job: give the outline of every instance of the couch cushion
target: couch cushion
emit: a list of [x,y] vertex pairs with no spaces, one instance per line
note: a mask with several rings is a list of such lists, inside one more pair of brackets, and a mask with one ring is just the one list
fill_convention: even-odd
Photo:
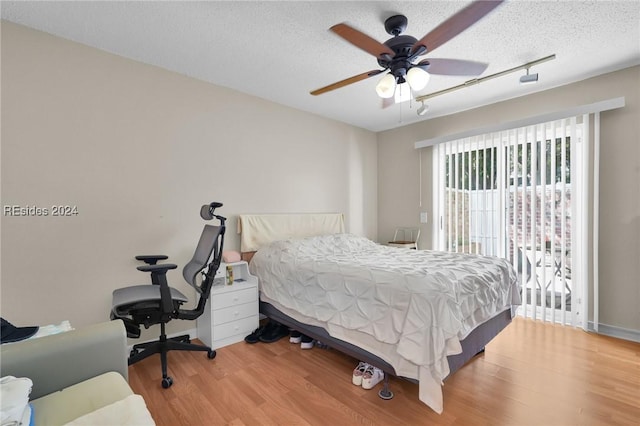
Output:
[[105,406],[121,400],[134,393],[126,381],[118,372],[108,372],[32,401],[35,424],[60,425],[67,423],[79,417]]
[[134,394],[112,404],[106,406],[84,415],[66,424],[65,426],[95,426],[99,425],[112,426],[116,425],[121,426],[155,426],[155,423],[146,406],[146,404],[142,396]]

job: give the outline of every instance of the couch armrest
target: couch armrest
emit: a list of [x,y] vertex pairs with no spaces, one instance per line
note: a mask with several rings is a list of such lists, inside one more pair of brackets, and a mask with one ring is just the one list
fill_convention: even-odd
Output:
[[18,377],[28,377],[33,381],[32,400],[107,372],[114,371],[119,373],[128,381],[127,347],[126,334],[123,322],[118,320],[101,323],[62,333],[0,346],[0,376],[12,375]]

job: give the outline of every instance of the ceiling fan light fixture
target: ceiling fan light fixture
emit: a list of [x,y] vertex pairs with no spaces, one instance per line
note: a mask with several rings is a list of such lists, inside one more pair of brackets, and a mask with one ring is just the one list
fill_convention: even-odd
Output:
[[388,73],[381,79],[376,86],[376,91],[378,95],[382,98],[390,98],[394,96],[396,85],[396,80],[394,76],[390,73]]
[[422,90],[428,83],[430,79],[430,74],[426,71],[419,67],[413,67],[407,72],[406,78],[412,90],[417,91]]

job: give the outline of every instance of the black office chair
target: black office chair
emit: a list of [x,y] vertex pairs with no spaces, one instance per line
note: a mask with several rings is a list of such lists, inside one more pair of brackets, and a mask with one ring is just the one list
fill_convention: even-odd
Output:
[[178,267],[174,264],[156,264],[160,260],[166,260],[167,256],[153,255],[135,256],[148,265],[138,266],[138,270],[151,273],[151,284],[134,286],[117,289],[113,293],[111,319],[122,319],[125,323],[128,337],[136,338],[140,336],[140,325],[148,329],[151,325],[160,324],[161,328],[160,340],[134,345],[127,363],[131,365],[154,354],[159,353],[161,357],[162,373],[162,387],[166,389],[172,385],[173,379],[167,375],[167,352],[171,350],[206,351],[209,359],[213,359],[217,354],[212,348],[202,345],[192,344],[188,335],[167,339],[165,328],[166,323],[174,319],[193,320],[197,318],[203,313],[215,276],[220,264],[223,249],[226,218],[215,214],[215,208],[222,207],[222,203],[215,202],[201,207],[201,217],[206,220],[219,219],[219,226],[205,225],[192,260],[183,269],[183,278],[200,293],[196,309],[188,310],[181,309],[182,304],[188,302],[188,298],[174,288],[169,287],[166,276],[167,271]]

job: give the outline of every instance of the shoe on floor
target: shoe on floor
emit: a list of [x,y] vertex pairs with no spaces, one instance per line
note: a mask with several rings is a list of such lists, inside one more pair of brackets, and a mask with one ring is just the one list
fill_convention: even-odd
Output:
[[361,386],[362,385],[362,381],[363,375],[365,371],[369,366],[370,365],[364,362],[360,362],[357,366],[353,371],[352,379],[352,383],[357,386]]
[[383,380],[384,376],[384,372],[380,369],[376,367],[369,365],[366,369],[362,377],[362,385],[363,389],[367,389],[367,390],[371,389],[376,386],[379,382]]
[[302,339],[302,335],[299,331],[295,330],[291,330],[290,333],[289,342],[292,343],[296,344],[300,343]]
[[305,335],[301,335],[301,349],[312,349],[314,345],[314,342],[312,338]]
[[251,344],[257,343],[258,342],[260,337],[264,332],[267,326],[268,325],[263,325],[258,328],[244,338],[245,342]]
[[267,328],[259,337],[259,341],[266,343],[272,343],[284,337],[289,335],[289,328],[279,323],[272,321],[268,323],[273,325]]

